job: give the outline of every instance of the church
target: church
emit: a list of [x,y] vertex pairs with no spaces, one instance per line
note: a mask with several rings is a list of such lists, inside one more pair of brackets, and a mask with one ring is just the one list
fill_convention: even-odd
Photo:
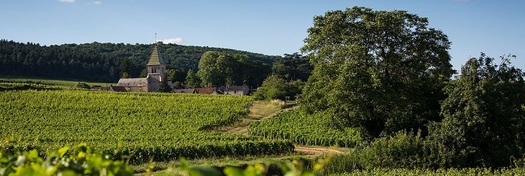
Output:
[[121,78],[118,82],[117,86],[123,87],[129,92],[158,92],[160,89],[162,81],[166,81],[169,87],[171,88],[174,86],[170,80],[167,80],[165,72],[166,70],[166,66],[158,49],[156,44],[155,44],[151,55],[148,63],[147,64],[147,78]]

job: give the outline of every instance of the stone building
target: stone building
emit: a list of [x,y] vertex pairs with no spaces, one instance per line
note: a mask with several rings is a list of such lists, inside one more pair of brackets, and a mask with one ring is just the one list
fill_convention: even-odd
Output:
[[161,82],[166,80],[170,89],[173,87],[171,81],[167,80],[165,72],[166,68],[165,62],[164,62],[160,53],[157,48],[157,45],[155,45],[146,68],[148,73],[146,78],[121,78],[118,82],[117,86],[125,87],[128,92],[157,92],[160,90]]

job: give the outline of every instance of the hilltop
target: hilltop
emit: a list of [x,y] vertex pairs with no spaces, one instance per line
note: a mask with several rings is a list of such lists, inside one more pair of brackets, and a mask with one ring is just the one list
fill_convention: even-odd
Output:
[[[145,66],[152,49],[152,44],[97,43],[99,42],[80,44],[68,44],[44,46],[34,43],[23,43],[2,39],[0,42],[0,75],[8,76],[35,77],[103,82],[116,82],[120,77],[124,70],[128,70],[129,77],[139,77]],[[162,44],[158,46],[161,53],[162,53],[168,69],[173,69],[178,71],[179,75],[184,76],[189,69],[197,71],[198,63],[203,53],[210,51],[218,51],[230,54],[241,54],[246,55],[251,59],[261,62],[270,66],[277,59],[281,56],[272,56],[256,53],[231,49],[202,46],[187,46],[175,44]]]

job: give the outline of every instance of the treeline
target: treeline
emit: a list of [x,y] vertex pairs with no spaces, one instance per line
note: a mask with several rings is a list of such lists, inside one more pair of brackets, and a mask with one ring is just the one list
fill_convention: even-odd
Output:
[[[31,77],[37,77],[74,80],[105,82],[116,82],[121,76],[130,77],[140,77],[149,58],[153,46],[149,44],[98,43],[98,42],[83,44],[69,44],[45,46],[34,43],[21,43],[2,39],[0,42],[0,75],[8,76]],[[159,49],[167,65],[167,69],[173,69],[178,74],[176,79],[184,80],[186,76],[187,71],[191,69],[197,71],[200,58],[206,51],[217,51],[228,54],[235,55],[243,55],[254,61],[258,61],[265,64],[269,70],[273,61],[282,57],[278,56],[271,56],[243,51],[229,49],[195,46],[185,46],[174,44],[161,44]]]

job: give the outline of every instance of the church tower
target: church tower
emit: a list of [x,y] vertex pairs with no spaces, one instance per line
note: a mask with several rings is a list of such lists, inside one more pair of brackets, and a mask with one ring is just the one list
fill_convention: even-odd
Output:
[[155,44],[153,50],[152,54],[151,54],[149,62],[147,64],[147,68],[148,74],[147,79],[148,77],[148,91],[158,91],[160,88],[160,83],[166,79],[165,70],[166,72],[166,67],[165,62],[164,62],[160,53],[157,48],[158,44]]

